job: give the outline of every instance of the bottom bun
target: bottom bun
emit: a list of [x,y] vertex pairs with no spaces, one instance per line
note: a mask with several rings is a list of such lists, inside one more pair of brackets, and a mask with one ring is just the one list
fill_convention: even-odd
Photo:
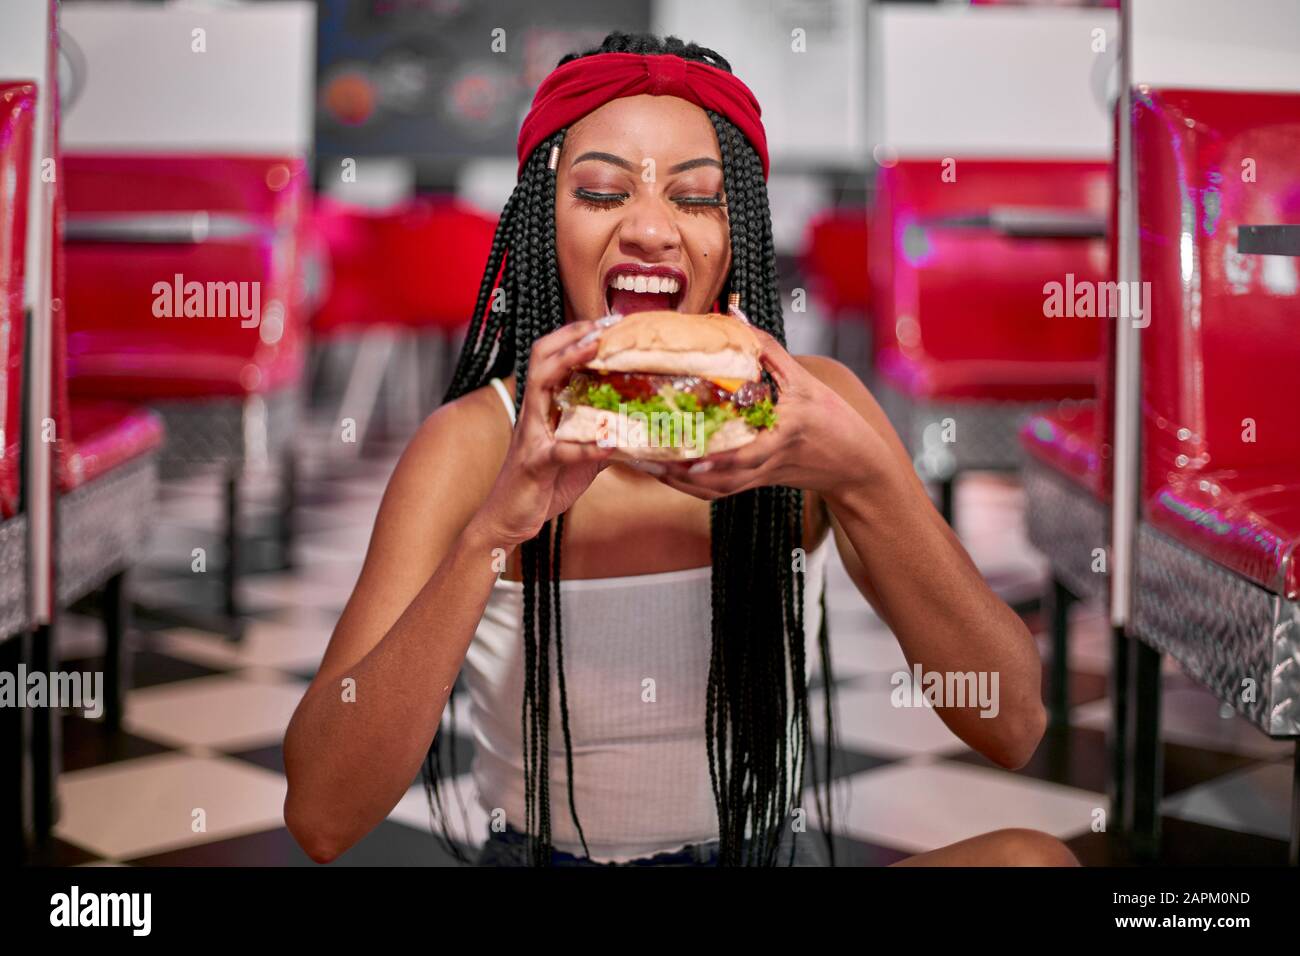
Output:
[[[620,431],[618,413],[585,405],[573,405],[563,411],[555,432],[556,440],[595,444],[618,442],[617,450],[611,457],[617,460],[665,461],[698,459],[704,457],[696,448],[688,445],[674,446],[655,443],[642,422],[629,419]],[[758,431],[740,418],[727,421],[712,435],[708,443],[708,454],[713,455],[746,445],[757,437]]]

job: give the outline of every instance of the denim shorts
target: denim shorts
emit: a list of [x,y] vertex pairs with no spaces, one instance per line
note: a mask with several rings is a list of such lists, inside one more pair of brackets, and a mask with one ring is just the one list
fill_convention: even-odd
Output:
[[[551,865],[557,867],[604,867],[627,866],[705,867],[718,865],[719,840],[713,840],[690,845],[678,849],[619,863],[604,863],[553,849],[551,855]],[[526,835],[507,824],[503,831],[490,831],[476,861],[476,866],[528,866],[528,840]],[[801,833],[796,836],[788,827],[780,842],[777,858],[777,866],[790,866],[791,841],[794,845],[794,866],[828,866],[824,839],[820,833]]]

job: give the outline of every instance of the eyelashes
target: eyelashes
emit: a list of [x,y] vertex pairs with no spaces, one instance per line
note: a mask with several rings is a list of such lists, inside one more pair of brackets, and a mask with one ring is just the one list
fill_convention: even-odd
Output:
[[697,207],[714,208],[725,207],[727,204],[720,193],[716,193],[710,197],[684,197],[674,200],[680,205],[686,207]]
[[573,197],[581,203],[591,207],[603,209],[613,208],[623,203],[629,196],[624,193],[613,193],[607,194],[590,191],[579,187],[574,189],[572,193]]
[[[573,189],[572,196],[578,202],[591,208],[602,209],[611,209],[621,205],[630,197],[627,193],[598,193],[580,187]],[[671,200],[685,210],[695,210],[713,208],[724,208],[727,204],[720,193],[716,193],[711,196],[688,196]]]

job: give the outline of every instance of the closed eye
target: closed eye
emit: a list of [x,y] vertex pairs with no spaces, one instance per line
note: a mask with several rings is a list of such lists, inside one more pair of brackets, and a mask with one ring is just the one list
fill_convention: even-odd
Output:
[[[575,199],[582,203],[595,208],[606,209],[617,207],[629,198],[628,193],[601,193],[578,187],[571,193]],[[720,192],[710,196],[688,196],[678,197],[671,200],[684,209],[693,210],[709,208],[721,208],[727,205]]]
[[598,208],[611,208],[621,204],[629,197],[627,193],[598,193],[579,187],[574,189],[573,194],[574,198],[585,204]]
[[727,204],[720,193],[716,193],[711,196],[687,196],[674,199],[680,206],[688,208],[693,207],[704,207],[708,208],[725,207]]

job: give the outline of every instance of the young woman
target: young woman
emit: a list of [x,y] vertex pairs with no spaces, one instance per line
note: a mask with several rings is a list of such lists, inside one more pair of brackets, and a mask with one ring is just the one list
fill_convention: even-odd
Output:
[[[806,641],[818,633],[824,670],[829,670],[822,598],[825,561],[832,545],[861,592],[895,633],[908,659],[931,671],[997,671],[1002,693],[997,717],[983,719],[976,708],[939,707],[941,719],[970,746],[1008,769],[1025,764],[1045,729],[1037,648],[1022,622],[990,589],[926,495],[900,442],[862,382],[835,360],[786,353],[766,191],[767,153],[757,102],[717,53],[678,40],[610,34],[599,49],[565,58],[540,89],[519,136],[519,182],[503,211],[472,323],[447,400],[424,424],[399,461],[383,499],[361,576],[286,735],[286,824],[314,861],[331,861],[387,817],[423,763],[433,809],[445,821],[441,721],[459,674],[466,678],[475,717],[474,782],[493,821],[480,864],[816,865],[826,860],[798,822],[829,824],[828,773],[810,763]],[[724,310],[733,293],[763,341],[763,363],[778,391],[778,427],[744,447],[703,462],[636,466],[610,460],[611,449],[554,440],[551,401],[571,370],[595,356],[597,338],[621,313],[663,305],[691,315]],[[904,860],[929,865],[1074,864],[1070,851],[1047,834],[1012,828]],[[615,288],[628,273],[659,277],[659,294]],[[802,804],[805,771],[812,771],[813,808]]]

